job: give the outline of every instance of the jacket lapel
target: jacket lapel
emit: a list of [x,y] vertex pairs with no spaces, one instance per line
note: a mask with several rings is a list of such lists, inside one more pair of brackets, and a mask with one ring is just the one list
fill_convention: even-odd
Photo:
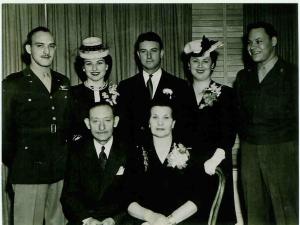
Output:
[[63,89],[67,87],[64,87],[63,83],[60,79],[56,74],[55,72],[51,70],[51,79],[52,77],[51,84],[51,93],[55,93],[56,92],[60,89]]

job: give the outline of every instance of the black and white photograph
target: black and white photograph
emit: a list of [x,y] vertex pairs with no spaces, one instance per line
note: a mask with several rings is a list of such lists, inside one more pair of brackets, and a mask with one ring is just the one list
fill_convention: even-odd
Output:
[[249,2],[167,1],[127,2],[108,1],[52,2],[2,2],[1,7],[2,19],[1,56],[2,77],[1,88],[2,165],[1,170],[2,200],[1,224],[6,225],[294,225],[299,225],[299,77],[298,1],[280,2]]

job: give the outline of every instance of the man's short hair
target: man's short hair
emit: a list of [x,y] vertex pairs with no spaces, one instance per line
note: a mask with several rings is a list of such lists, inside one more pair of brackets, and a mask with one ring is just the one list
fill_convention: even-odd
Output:
[[26,65],[29,65],[31,63],[31,59],[29,54],[27,53],[26,49],[26,45],[32,45],[32,38],[35,33],[42,31],[42,32],[46,32],[51,34],[51,31],[47,28],[42,26],[38,26],[40,27],[37,27],[33,29],[27,34],[27,38],[24,44],[23,45],[24,52],[23,53],[21,57],[23,61]]
[[28,33],[27,38],[25,45],[29,44],[30,46],[32,43],[32,38],[35,33],[42,31],[42,32],[46,32],[51,33],[49,29],[46,27],[40,26],[38,27],[37,27],[32,30]]
[[252,29],[263,28],[267,34],[268,34],[270,38],[275,37],[279,36],[278,35],[278,34],[273,25],[269,23],[263,21],[259,21],[259,22],[252,23],[247,26],[247,37],[248,37],[250,32]]
[[96,102],[92,104],[89,108],[88,113],[86,116],[88,119],[89,117],[90,111],[95,108],[101,106],[107,106],[112,109],[113,116],[115,116],[115,109],[112,105],[105,101],[99,101],[101,102]]
[[141,42],[148,41],[153,41],[159,43],[160,49],[163,49],[163,43],[160,37],[157,33],[153,32],[145,32],[147,33],[143,33],[139,35],[135,45],[135,50],[137,51],[139,50],[139,46]]

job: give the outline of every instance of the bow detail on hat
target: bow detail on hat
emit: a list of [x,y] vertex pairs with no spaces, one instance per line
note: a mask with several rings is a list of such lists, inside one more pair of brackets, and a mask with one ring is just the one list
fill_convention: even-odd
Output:
[[187,54],[193,53],[196,54],[200,54],[200,56],[204,56],[205,57],[209,56],[210,53],[218,48],[223,46],[223,43],[220,41],[216,41],[210,40],[204,36],[203,36],[202,40],[195,40],[190,42],[185,45],[184,49],[184,53]]

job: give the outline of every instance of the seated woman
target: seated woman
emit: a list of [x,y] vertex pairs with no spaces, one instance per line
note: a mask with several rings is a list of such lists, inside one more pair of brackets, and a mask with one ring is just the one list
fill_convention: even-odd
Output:
[[71,88],[72,107],[71,111],[72,115],[71,138],[76,139],[89,133],[84,124],[84,118],[88,116],[88,110],[95,102],[108,101],[112,105],[116,104],[116,99],[118,95],[116,90],[117,86],[115,85],[109,85],[108,81],[112,68],[112,59],[107,48],[103,46],[101,38],[97,37],[88,37],[82,41],[82,44],[79,49],[79,54],[76,59],[75,66],[76,71],[83,83],[72,87]]
[[[210,40],[204,36],[201,40],[195,40],[186,44],[184,49],[183,56],[184,67],[187,77],[190,82],[190,87],[194,94],[194,122],[192,142],[193,152],[193,164],[201,170],[205,171],[208,175],[214,174],[217,166],[221,167],[226,176],[227,181],[223,200],[220,209],[219,222],[234,224],[236,220],[234,206],[232,172],[232,149],[235,139],[235,112],[234,95],[231,88],[216,82],[211,79],[216,66],[218,54],[216,49],[222,46],[222,42]],[[212,181],[210,185],[202,186],[204,192],[208,189],[213,190],[218,186]],[[213,201],[214,195],[207,195],[206,199],[208,203]],[[208,180],[216,180],[215,176]]]
[[[190,159],[189,148],[185,147],[182,143],[173,139],[172,131],[175,125],[175,113],[171,104],[172,93],[166,91],[166,101],[154,102],[151,107],[149,123],[151,134],[149,134],[149,140],[141,146],[137,146],[137,152],[140,156],[138,162],[136,162],[137,171],[142,171],[136,185],[137,192],[136,199],[128,206],[128,213],[135,218],[140,219],[135,221],[137,224],[141,224],[141,220],[150,225],[159,225],[176,224],[186,220],[196,213],[198,209],[197,204],[193,195],[197,188],[193,183],[194,179],[190,177]],[[197,189],[197,194],[201,195]],[[140,162],[140,168],[138,165]]]

